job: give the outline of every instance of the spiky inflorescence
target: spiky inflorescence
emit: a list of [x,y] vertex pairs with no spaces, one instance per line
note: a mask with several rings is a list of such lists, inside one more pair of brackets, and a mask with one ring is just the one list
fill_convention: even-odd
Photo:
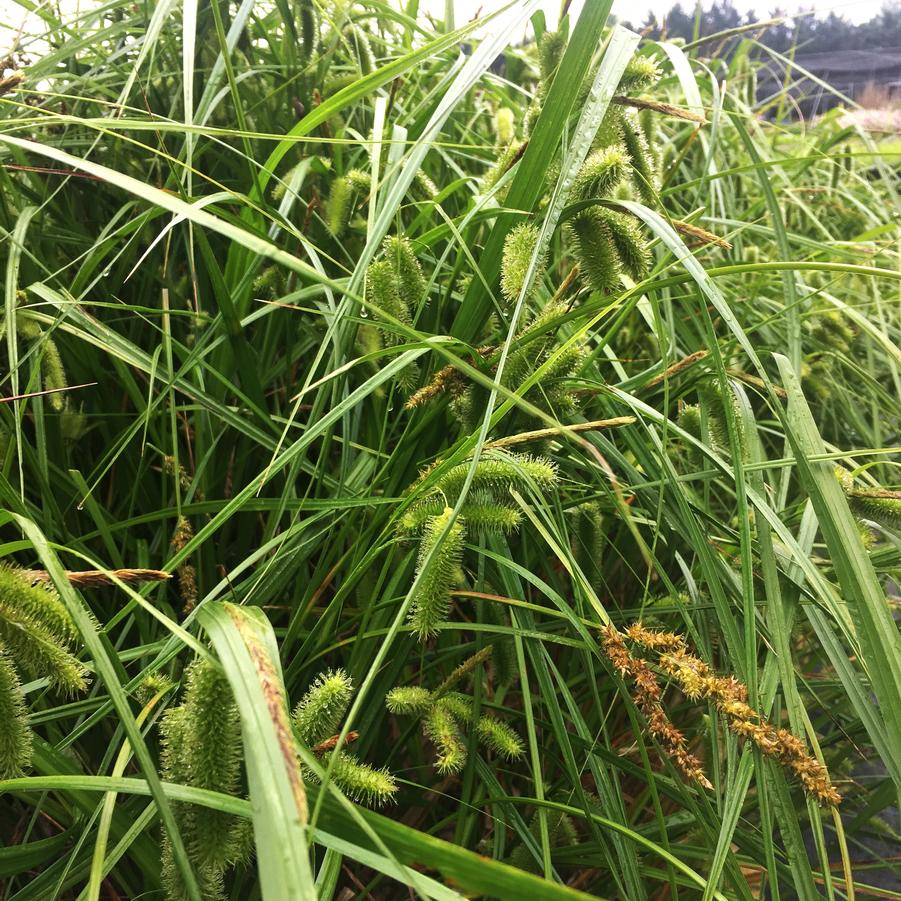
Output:
[[426,524],[420,546],[416,572],[419,583],[413,596],[409,620],[421,642],[438,633],[439,625],[447,616],[451,605],[450,592],[456,580],[461,558],[465,531],[459,518],[447,529],[453,510],[448,507],[440,515],[432,517]]
[[576,254],[579,260],[581,273],[587,281],[592,290],[606,294],[615,290],[620,284],[620,269],[619,260],[613,240],[603,215],[597,208],[588,208],[574,217],[570,222],[568,227],[576,245]]
[[[319,674],[295,709],[293,717],[293,728],[298,739],[310,750],[321,755],[322,767],[325,771],[331,768],[331,781],[345,794],[357,801],[372,805],[381,805],[392,799],[397,789],[393,776],[385,769],[378,770],[360,762],[355,756],[341,749],[336,750],[341,723],[351,699],[353,688],[352,679],[341,669]],[[320,775],[304,765],[303,778],[318,782]],[[348,733],[347,740],[357,735]]]
[[[198,659],[186,671],[186,689],[182,704],[167,711],[160,726],[163,743],[162,763],[163,775],[167,781],[234,795],[239,792],[241,781],[242,747],[239,716],[228,681],[220,667],[208,660]],[[219,811],[175,801],[173,809],[204,898],[221,898],[226,868],[246,860],[251,852],[252,833],[250,822]],[[163,846],[163,880],[169,897],[174,900],[186,897],[183,881],[173,861],[172,850],[167,838]]]
[[560,31],[545,31],[538,42],[538,53],[541,84],[539,92],[541,96],[545,94],[556,72],[566,47],[566,35]]
[[371,45],[365,30],[354,23],[345,28],[344,37],[357,58],[361,75],[365,76],[373,71],[376,65],[375,58]]
[[629,164],[629,156],[625,147],[621,144],[614,144],[594,150],[588,157],[578,173],[572,187],[572,199],[577,200],[585,200],[608,197],[624,178]]
[[[470,490],[489,492],[497,500],[505,500],[510,488],[526,487],[531,480],[541,491],[553,488],[557,481],[557,467],[550,459],[524,454],[508,453],[481,459],[476,465]],[[443,493],[449,502],[457,500],[471,466],[468,461],[453,467],[440,479],[433,491]]]
[[[178,565],[176,572],[183,612],[187,614],[195,607],[198,599],[197,573],[195,568],[189,559]],[[179,553],[194,537],[194,530],[188,519],[181,515],[177,521],[171,544],[174,551]]]
[[597,589],[602,578],[601,560],[604,539],[603,520],[600,506],[595,500],[581,504],[572,510],[573,524],[571,545],[575,559],[592,586]]
[[447,704],[437,702],[426,714],[423,721],[424,733],[435,746],[438,752],[436,767],[441,774],[457,773],[465,764],[467,753],[457,723]]
[[43,584],[30,585],[25,571],[4,564],[0,569],[0,638],[20,672],[33,679],[46,678],[50,685],[67,693],[85,689],[87,682],[85,668],[70,651],[78,634],[69,614],[53,589]]
[[603,222],[612,241],[623,270],[635,281],[639,281],[647,275],[650,265],[650,250],[637,221],[631,216],[600,207],[596,212]]
[[386,707],[392,714],[422,714],[429,708],[431,701],[431,692],[419,686],[401,686],[391,689],[386,696]]
[[611,624],[601,629],[603,650],[613,666],[624,677],[634,680],[633,699],[645,718],[649,732],[659,743],[679,771],[688,779],[706,788],[712,788],[699,760],[689,752],[685,737],[672,723],[665,712],[661,702],[662,691],[655,675],[646,662],[630,653],[621,635]]
[[384,259],[389,262],[393,269],[396,281],[397,292],[410,317],[424,297],[426,290],[426,282],[411,243],[406,237],[388,236],[383,243],[383,251]]
[[713,377],[699,391],[700,401],[705,408],[711,448],[719,454],[726,456],[730,454],[730,445],[727,406],[732,417],[737,431],[739,454],[746,456],[747,444],[741,406],[732,384],[727,381],[725,389],[718,378]]
[[66,388],[68,384],[62,359],[55,341],[48,337],[44,342],[41,363],[42,376],[45,389],[56,392],[48,396],[48,402],[53,410],[57,412],[62,412],[67,404],[65,394],[60,390]]
[[398,788],[395,779],[385,768],[377,769],[359,762],[356,757],[342,751],[324,753],[322,760],[323,769],[331,768],[331,781],[335,783],[344,794],[356,801],[371,806],[381,806],[389,801],[393,801]]
[[349,222],[353,206],[355,192],[350,180],[347,176],[339,176],[332,183],[326,207],[327,218],[326,223],[329,230],[334,236],[340,238],[343,234]]
[[[536,225],[529,223],[520,223],[507,234],[504,244],[501,274],[501,292],[506,301],[512,304],[517,300],[524,284],[529,267],[539,236],[539,230]],[[543,255],[538,261],[536,271],[541,271],[544,267]]]
[[636,111],[630,109],[624,113],[622,130],[623,142],[629,157],[633,173],[633,183],[643,203],[652,207],[657,206],[658,175],[656,169],[656,161],[652,154]]
[[466,762],[466,748],[462,738],[461,728],[473,729],[480,744],[507,760],[519,758],[524,752],[523,742],[511,727],[489,715],[475,716],[473,698],[450,689],[492,657],[493,648],[490,644],[460,664],[432,693],[418,686],[400,687],[391,690],[386,697],[386,705],[391,713],[421,716],[424,736],[435,745],[438,752],[436,766],[440,773],[457,773]]
[[515,119],[513,111],[508,107],[499,107],[495,113],[494,120],[494,127],[498,146],[504,148],[512,144],[515,139]]
[[884,489],[868,489],[855,487],[851,474],[841,467],[837,467],[835,473],[840,482],[852,512],[858,519],[866,519],[896,531],[901,531],[901,492]]
[[294,729],[301,741],[310,748],[337,732],[351,699],[353,687],[351,680],[343,670],[339,669],[318,675],[313,683],[296,707],[293,716]]
[[9,779],[20,775],[31,762],[32,734],[27,721],[27,713],[21,685],[10,657],[0,642],[0,724],[0,779]]
[[634,56],[628,64],[620,81],[619,90],[624,93],[639,93],[647,90],[655,84],[660,79],[660,72],[656,58],[652,56]]
[[299,6],[300,30],[302,57],[304,61],[311,59],[317,51],[319,42],[319,15],[315,0],[299,0]]

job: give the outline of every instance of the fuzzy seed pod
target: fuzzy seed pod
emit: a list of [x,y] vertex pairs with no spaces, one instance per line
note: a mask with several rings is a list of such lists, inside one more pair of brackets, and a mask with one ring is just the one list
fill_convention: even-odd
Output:
[[438,197],[440,190],[433,180],[420,168],[414,177],[414,184],[426,199],[433,200]]
[[416,686],[401,686],[390,690],[386,696],[386,707],[392,714],[422,714],[429,708],[431,701],[431,693],[422,687]]
[[[511,454],[483,459],[477,464],[471,487],[473,491],[488,492],[496,499],[505,500],[511,487],[527,487],[530,481],[535,483],[539,489],[547,490],[555,486],[557,481],[557,466],[547,458],[528,455],[529,454]],[[440,481],[435,490],[442,492],[449,501],[457,499],[471,465],[470,463],[461,463],[449,470]]]
[[436,747],[438,754],[436,761],[436,767],[439,773],[444,774],[458,773],[466,763],[466,749],[454,718],[446,704],[436,703],[425,717],[424,724],[425,734]]
[[316,54],[319,42],[319,16],[315,0],[299,0],[300,28],[302,59],[307,62]]
[[339,669],[319,675],[295,709],[293,717],[294,729],[300,740],[310,748],[339,731],[339,727],[350,702],[353,688],[352,681],[343,670]]
[[608,197],[615,189],[625,176],[629,162],[629,156],[624,144],[616,144],[593,151],[588,157],[575,178],[572,189],[573,200],[584,200]]
[[875,522],[894,531],[901,531],[901,496],[896,492],[894,497],[886,496],[880,496],[878,490],[870,491],[858,489],[847,494],[850,507],[855,516]]
[[352,211],[355,192],[349,178],[345,176],[339,176],[333,181],[326,207],[327,218],[326,223],[329,230],[336,238],[340,238],[344,233],[349,222]]
[[[239,716],[228,681],[220,667],[207,660],[197,659],[186,671],[187,687],[182,705],[168,710],[161,723],[163,776],[169,781],[233,795],[239,793],[243,755]],[[204,890],[214,897],[221,891],[224,871],[229,867],[248,858],[251,848],[250,823],[219,811],[176,802],[175,813],[193,865]],[[164,881],[171,898],[182,898],[183,887],[178,873],[164,854]]]
[[[487,192],[491,190],[514,163],[522,149],[523,143],[515,140],[509,145],[498,155],[497,160],[492,167],[488,170],[483,178],[482,188],[483,192]],[[503,192],[499,192],[499,199],[502,199]]]
[[418,533],[432,517],[439,515],[443,512],[444,504],[438,496],[427,498],[413,505],[403,514],[398,523],[398,530],[403,534],[409,535]]
[[580,505],[572,511],[575,520],[572,541],[572,548],[575,559],[593,587],[598,588],[602,576],[601,565],[604,541],[603,520],[599,504],[595,501],[590,501]]
[[732,385],[727,383],[725,392],[718,379],[712,379],[708,385],[699,391],[701,402],[705,407],[711,448],[721,455],[728,456],[730,452],[728,422],[725,405],[729,405],[738,432],[739,450],[744,457],[747,442],[744,432],[744,420],[739,402]]
[[[367,273],[367,298],[375,306],[397,320],[409,326],[412,322],[409,309],[401,297],[395,270],[389,260],[380,260],[370,264]],[[395,346],[404,340],[391,331],[383,330],[383,339],[386,345]]]
[[61,356],[54,340],[48,337],[44,343],[41,365],[43,381],[45,389],[57,392],[47,396],[48,403],[55,412],[62,412],[65,406],[65,394],[59,389],[65,389],[68,384]]
[[620,82],[619,89],[623,94],[638,93],[649,90],[660,79],[660,72],[656,58],[652,56],[634,56],[630,61],[625,70]]
[[[504,244],[501,274],[501,292],[508,303],[513,304],[517,299],[522,289],[539,236],[539,228],[531,223],[520,223],[507,234]],[[536,272],[542,271],[544,267],[543,254],[537,263]]]
[[425,295],[427,286],[418,260],[408,239],[404,237],[387,236],[383,244],[383,257],[392,266],[396,282],[398,295],[408,311],[408,317],[417,308]]
[[605,224],[618,256],[621,267],[633,280],[639,281],[646,276],[650,267],[650,252],[639,225],[633,217],[607,209],[598,209],[599,219]]
[[582,274],[592,290],[605,294],[614,292],[620,285],[619,259],[609,230],[602,214],[596,208],[589,208],[576,216],[569,222],[569,228],[576,245],[576,253],[579,259]]
[[0,724],[0,779],[9,779],[21,775],[23,771],[31,762],[32,734],[27,722],[27,712],[21,685],[10,657],[0,642]]
[[[456,581],[461,559],[465,530],[459,518],[453,524],[439,546],[439,539],[453,512],[451,508],[446,508],[441,515],[432,517],[426,525],[420,547],[417,569],[417,575],[421,580],[412,601],[410,622],[421,642],[438,633],[440,623],[446,618],[450,608],[450,592]],[[438,547],[427,569],[425,568],[426,558]]]
[[644,204],[650,207],[656,207],[658,203],[657,193],[658,185],[658,175],[656,169],[656,162],[651,152],[635,111],[630,110],[625,113],[623,124],[623,141],[631,163],[634,175],[633,183]]
[[524,747],[522,741],[515,731],[505,723],[490,716],[485,715],[479,718],[477,725],[477,735],[481,744],[506,760],[520,759],[524,752]]
[[22,573],[14,567],[4,566],[0,568],[0,639],[20,671],[30,678],[47,678],[50,685],[66,693],[82,690],[87,686],[87,674],[85,668],[69,650],[77,634],[67,611],[50,587],[29,585]]
[[480,502],[477,500],[464,506],[464,512],[467,525],[485,531],[506,534],[516,531],[521,523],[522,517],[519,511],[513,508],[495,503],[489,497],[484,501]]
[[325,753],[322,757],[322,767],[326,770],[332,766],[331,780],[346,795],[357,802],[371,806],[381,806],[392,800],[397,790],[396,779],[385,769],[376,769],[360,762],[353,756],[342,751]]
[[515,119],[513,111],[508,107],[501,107],[496,111],[494,119],[494,125],[498,147],[506,147],[513,143],[515,136]]
[[560,31],[551,32],[545,30],[538,42],[538,49],[539,67],[541,79],[541,94],[545,95],[556,72],[566,47],[566,36]]
[[370,42],[364,30],[355,24],[351,24],[345,31],[344,37],[355,55],[358,63],[361,76],[369,75],[377,66]]

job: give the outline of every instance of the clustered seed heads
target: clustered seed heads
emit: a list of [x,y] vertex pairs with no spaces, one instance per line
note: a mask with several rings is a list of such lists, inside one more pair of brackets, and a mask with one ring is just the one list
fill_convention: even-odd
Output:
[[25,706],[20,677],[28,679],[46,679],[51,687],[67,694],[86,689],[88,672],[72,652],[79,634],[65,606],[53,588],[47,583],[32,584],[29,572],[7,564],[0,564],[0,715],[0,778],[9,778],[20,774],[31,761],[32,732],[27,723]]
[[[241,793],[243,756],[239,714],[227,679],[220,666],[206,659],[197,659],[186,671],[186,689],[182,703],[166,712],[160,726],[163,741],[162,766],[164,780],[232,795]],[[253,835],[250,821],[220,811],[183,802],[173,802],[173,811],[204,898],[215,899],[224,898],[224,876],[229,868],[247,861],[251,857]],[[175,901],[188,897],[167,835],[162,845],[163,881],[169,898]]]
[[[788,730],[774,726],[747,704],[747,689],[735,676],[719,677],[701,660],[689,652],[682,636],[675,633],[650,630],[638,623],[628,627],[624,636],[611,625],[601,631],[604,652],[617,671],[635,682],[633,697],[648,722],[649,731],[658,741],[679,770],[689,779],[705,787],[711,787],[697,759],[688,752],[684,735],[671,723],[662,706],[662,690],[655,674],[649,665],[638,653],[643,652],[653,654],[660,669],[675,681],[689,700],[709,700],[724,717],[733,733],[754,743],[762,753],[776,760],[796,776],[806,791],[824,806],[837,806],[842,798],[830,782],[827,768],[808,753],[800,740]],[[641,651],[637,653],[627,647],[625,638]]]
[[[338,733],[353,693],[353,682],[342,669],[319,674],[295,709],[293,716],[294,731],[299,741],[320,757],[323,769],[331,771],[331,781],[348,796],[361,803],[378,806],[392,800],[397,788],[394,778],[386,769],[376,769],[359,761],[355,756],[337,747]],[[304,766],[304,777],[318,782],[318,776]]]
[[514,730],[505,723],[489,715],[476,716],[472,697],[450,690],[479,665],[491,657],[493,647],[487,646],[460,665],[436,690],[431,692],[419,686],[403,686],[392,689],[386,696],[386,706],[391,714],[415,716],[420,719],[424,736],[436,747],[436,768],[440,774],[455,774],[465,766],[467,755],[463,729],[473,729],[480,744],[505,760],[519,759],[524,753],[523,741]]
[[[706,378],[698,390],[698,404],[683,405],[679,413],[677,421],[679,426],[698,441],[704,441],[704,427],[706,423],[706,438],[710,449],[721,456],[730,457],[729,427],[726,407],[729,407],[737,432],[739,454],[745,458],[747,454],[747,440],[741,406],[732,384],[727,382],[725,390],[716,375]],[[700,465],[701,459],[695,448],[691,448],[687,454],[695,465]]]
[[361,170],[352,170],[344,175],[338,176],[332,183],[326,207],[326,225],[334,237],[339,238],[343,235],[349,223],[358,199],[362,195],[368,193],[371,187],[371,177]]
[[398,528],[402,536],[418,536],[420,541],[416,572],[417,585],[411,602],[410,623],[421,642],[435,635],[450,611],[452,590],[459,579],[463,545],[467,528],[504,534],[514,531],[520,525],[521,513],[511,504],[510,488],[525,488],[531,483],[540,490],[551,489],[557,482],[556,466],[546,458],[494,451],[476,464],[469,493],[460,513],[452,523],[453,508],[447,505],[457,502],[471,467],[471,463],[462,463],[450,468],[429,490],[406,509],[399,519]]

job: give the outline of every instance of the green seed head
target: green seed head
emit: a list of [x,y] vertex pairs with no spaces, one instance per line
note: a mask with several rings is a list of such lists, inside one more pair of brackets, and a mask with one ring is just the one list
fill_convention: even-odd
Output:
[[[521,223],[513,228],[505,238],[501,274],[501,290],[505,300],[511,304],[517,300],[524,284],[529,267],[539,236],[539,227],[529,223]],[[536,263],[536,273],[540,273],[544,267],[543,253]]]

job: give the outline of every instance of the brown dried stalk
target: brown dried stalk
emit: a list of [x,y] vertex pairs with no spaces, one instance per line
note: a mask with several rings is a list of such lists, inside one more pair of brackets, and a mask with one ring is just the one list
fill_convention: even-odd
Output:
[[[171,579],[171,574],[164,571],[152,569],[118,569],[109,571],[101,570],[75,571],[66,571],[65,575],[70,583],[81,588],[93,588],[104,587],[116,584],[117,580],[129,585],[165,581]],[[51,580],[49,573],[43,570],[25,570],[22,575],[29,580],[32,585],[41,584],[49,584]]]
[[707,120],[705,115],[666,103],[644,98],[634,98],[623,96],[617,96],[613,98],[613,103],[641,110],[647,109],[668,116],[705,125]]
[[726,249],[731,249],[731,243],[720,237],[704,229],[697,226],[681,220],[672,220],[672,223],[677,232],[694,239],[704,244],[711,244]]

